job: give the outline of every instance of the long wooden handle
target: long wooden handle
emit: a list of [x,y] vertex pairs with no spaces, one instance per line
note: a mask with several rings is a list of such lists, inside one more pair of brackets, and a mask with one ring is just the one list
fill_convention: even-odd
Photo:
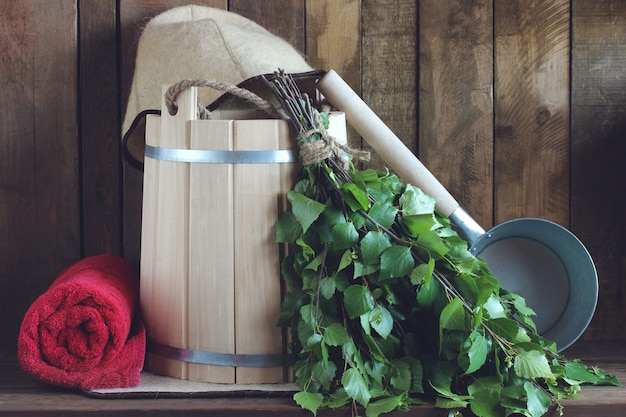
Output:
[[460,205],[447,190],[390,129],[367,105],[334,70],[329,70],[327,74],[317,82],[317,88],[333,105],[346,114],[346,119],[374,150],[402,180],[419,187],[426,193],[437,199],[437,209],[449,217]]

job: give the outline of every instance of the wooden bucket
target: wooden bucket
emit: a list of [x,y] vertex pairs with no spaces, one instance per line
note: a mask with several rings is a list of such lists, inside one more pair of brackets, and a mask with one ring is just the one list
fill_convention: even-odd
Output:
[[289,381],[284,334],[277,324],[281,301],[280,248],[276,242],[274,228],[277,217],[286,207],[286,192],[291,188],[297,167],[294,140],[287,121],[270,119],[236,120],[197,120],[197,90],[194,86],[177,97],[178,113],[172,117],[163,105],[161,116],[149,116],[146,122],[146,152],[144,177],[141,264],[141,304],[149,338],[147,369],[153,372],[183,379],[221,383],[272,383]]

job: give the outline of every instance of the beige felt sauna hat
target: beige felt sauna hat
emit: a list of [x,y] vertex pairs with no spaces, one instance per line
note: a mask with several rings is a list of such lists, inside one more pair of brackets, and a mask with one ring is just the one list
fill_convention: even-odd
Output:
[[[226,10],[194,5],[189,5],[171,9],[151,19],[143,30],[138,43],[135,68],[122,129],[127,152],[137,161],[143,161],[143,140],[142,115],[161,108],[162,85],[175,83],[185,79],[207,79],[233,84],[239,84],[258,75],[272,73],[280,68],[289,73],[304,73],[312,70],[300,53],[288,43],[247,18]],[[201,99],[204,104],[212,103],[222,95],[220,91],[202,88]]]

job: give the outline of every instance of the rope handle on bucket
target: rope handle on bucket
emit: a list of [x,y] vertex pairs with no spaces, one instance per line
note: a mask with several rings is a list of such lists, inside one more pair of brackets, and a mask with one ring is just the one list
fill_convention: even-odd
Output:
[[[321,139],[313,142],[299,141],[298,147],[300,160],[304,166],[310,165],[335,155],[342,163],[347,164],[347,159],[341,152],[347,152],[362,160],[369,160],[369,151],[356,150],[338,143],[323,127],[319,112],[314,111],[319,128],[304,133],[306,137],[316,133],[321,134]],[[178,82],[167,89],[164,97],[166,106],[170,115],[176,115],[178,108],[175,99],[180,92],[191,87],[209,87],[229,93],[253,104],[258,108],[274,116],[281,118],[289,118],[286,114],[279,112],[272,104],[248,90],[231,84],[217,81],[201,79],[186,79]],[[211,113],[203,106],[198,103],[198,118],[203,119],[211,119]]]
[[[170,115],[175,115],[178,110],[178,106],[175,100],[179,93],[191,87],[209,87],[235,96],[251,103],[259,109],[264,111],[272,116],[280,118],[285,118],[286,116],[275,108],[272,104],[250,91],[232,84],[213,80],[199,79],[184,79],[170,86],[165,94],[165,103]],[[212,119],[211,112],[198,102],[198,117],[201,119]]]

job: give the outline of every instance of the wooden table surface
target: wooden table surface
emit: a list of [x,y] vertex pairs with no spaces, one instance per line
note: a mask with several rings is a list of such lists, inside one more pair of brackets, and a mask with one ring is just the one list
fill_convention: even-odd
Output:
[[[174,399],[170,398],[138,399],[101,399],[91,398],[83,394],[41,384],[21,370],[14,354],[0,354],[0,415],[15,416],[114,416],[118,417],[133,416],[218,416],[222,417],[233,416],[275,417],[286,416],[310,416],[310,413],[299,408],[291,398],[201,398]],[[566,417],[578,416],[583,417],[623,417],[626,404],[626,387],[583,387],[583,398],[564,402]],[[597,365],[609,372],[614,373],[622,383],[626,382],[626,348],[622,343],[588,342],[579,342],[565,352],[567,358],[581,358],[589,365]],[[448,415],[447,411],[428,406],[415,406],[408,413],[402,412],[389,413],[389,417],[444,417]],[[317,416],[351,416],[350,409],[346,407],[339,410],[319,410]],[[551,417],[559,415],[552,409],[546,416]]]

